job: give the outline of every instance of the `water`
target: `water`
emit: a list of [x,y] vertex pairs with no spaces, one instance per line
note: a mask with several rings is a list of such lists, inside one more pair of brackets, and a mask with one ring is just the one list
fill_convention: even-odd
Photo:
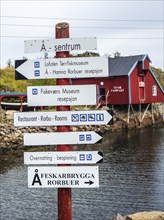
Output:
[[[145,129],[129,131],[129,132],[106,134],[103,137],[103,143],[98,145],[90,146],[74,147],[74,150],[102,150],[104,154],[104,162],[99,164],[100,180],[100,188],[84,189],[72,189],[72,204],[73,220],[110,220],[116,213],[127,214],[143,211],[157,210],[164,211],[164,128],[145,128]],[[48,220],[57,219],[57,189],[27,189],[27,168],[23,163],[23,152],[19,152],[13,151],[10,155],[6,154],[1,157],[1,177],[0,181],[1,185],[1,220]]]

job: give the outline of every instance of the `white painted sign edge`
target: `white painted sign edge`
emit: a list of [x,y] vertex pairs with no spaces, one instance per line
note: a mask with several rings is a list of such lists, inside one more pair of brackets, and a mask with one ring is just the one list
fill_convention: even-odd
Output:
[[[109,69],[108,58],[106,57],[84,57],[80,58],[69,58],[39,59],[17,60],[15,62],[15,73],[16,79],[40,79],[71,78],[88,78],[107,77],[109,76],[108,69]],[[72,65],[68,65],[67,62],[72,62],[73,64]]]
[[100,143],[102,139],[102,137],[100,134],[100,132],[90,131],[82,131],[80,132],[56,132],[38,133],[24,133],[24,146],[35,146],[41,145],[39,146],[52,145],[66,144],[70,145],[79,144],[79,145],[84,144],[93,144]]
[[96,84],[92,84],[90,85],[75,85],[59,86],[61,85],[55,86],[28,86],[27,89],[27,94],[28,106],[66,106],[87,105],[96,105],[97,103],[97,86]]
[[96,50],[97,48],[97,38],[95,37],[87,37],[89,38],[83,37],[85,38],[57,38],[59,39],[54,38],[39,40],[25,40],[24,43],[24,49],[25,53],[30,53],[57,52],[67,51],[86,50]]
[[[28,167],[28,187],[31,188],[95,188],[99,187],[99,167],[97,166],[36,166],[38,167],[36,167],[32,166]],[[60,185],[56,182],[57,180],[62,181],[62,180],[75,181],[79,181],[79,184],[75,185]],[[53,177],[49,179],[49,178],[47,179],[47,175],[51,174],[52,177],[53,173],[56,175],[60,175],[60,177],[59,178],[55,177],[55,180]],[[95,175],[94,179],[89,177],[86,178],[84,175],[89,175],[90,177],[90,174],[94,176]],[[48,179],[49,180],[53,183],[53,179],[55,182],[55,184],[50,184],[48,183]],[[70,179],[65,177],[70,176]],[[63,177],[62,173],[63,174],[65,175]],[[71,177],[72,175],[75,177]],[[40,178],[42,177],[43,179]]]
[[40,151],[42,152],[24,152],[24,164],[29,165],[39,165],[62,164],[89,164],[102,163],[103,159],[103,152],[101,151],[70,151],[62,152],[56,151],[44,152]]
[[[108,111],[104,110],[95,110],[91,111],[63,111],[43,112],[45,111],[39,112],[14,112],[14,126],[49,126],[68,125],[73,125],[71,126],[80,125],[96,125],[107,124],[112,120],[112,116],[113,114],[111,110]],[[97,119],[98,115],[103,115],[103,119],[101,120]],[[96,120],[91,120],[88,118],[92,116],[96,118]],[[84,115],[87,119],[81,120]]]

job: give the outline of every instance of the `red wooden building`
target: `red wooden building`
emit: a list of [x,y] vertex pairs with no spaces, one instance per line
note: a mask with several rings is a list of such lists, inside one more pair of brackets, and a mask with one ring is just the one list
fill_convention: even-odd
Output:
[[73,79],[72,82],[73,85],[88,84],[97,84],[98,88],[98,93],[99,101],[103,104],[110,104],[114,105],[127,104],[138,104],[164,102],[164,91],[158,81],[153,72],[150,68],[150,63],[151,61],[148,55],[138,55],[134,56],[121,57],[113,58],[109,58],[109,77],[101,78],[77,79]]

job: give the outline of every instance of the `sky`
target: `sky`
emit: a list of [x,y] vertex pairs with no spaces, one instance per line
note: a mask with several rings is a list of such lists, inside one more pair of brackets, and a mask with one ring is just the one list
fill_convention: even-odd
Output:
[[[9,59],[11,59],[13,66],[15,61],[26,57],[29,59],[41,58],[45,55],[42,53],[24,53],[24,40],[42,40],[55,37],[55,25],[61,22],[65,22],[69,23],[71,38],[96,37],[97,39],[97,50],[92,51],[100,54],[101,56],[108,55],[112,55],[117,51],[121,53],[121,56],[128,56],[133,55],[148,54],[154,67],[164,69],[164,0],[91,0],[71,0],[50,1],[48,0],[0,0],[1,15],[0,24],[0,33],[1,37],[0,42],[0,60],[1,68],[5,68]],[[48,56],[51,57],[55,54],[49,53]],[[75,53],[81,53],[86,51],[78,51]]]

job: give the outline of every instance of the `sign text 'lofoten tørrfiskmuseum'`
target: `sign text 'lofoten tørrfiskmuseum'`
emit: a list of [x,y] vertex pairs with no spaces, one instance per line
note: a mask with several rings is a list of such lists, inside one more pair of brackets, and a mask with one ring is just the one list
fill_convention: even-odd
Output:
[[17,80],[28,79],[38,79],[59,78],[87,78],[102,77],[106,77],[109,75],[108,72],[108,58],[106,57],[84,57],[82,58],[72,58],[40,59],[16,60],[15,63],[15,79]]

